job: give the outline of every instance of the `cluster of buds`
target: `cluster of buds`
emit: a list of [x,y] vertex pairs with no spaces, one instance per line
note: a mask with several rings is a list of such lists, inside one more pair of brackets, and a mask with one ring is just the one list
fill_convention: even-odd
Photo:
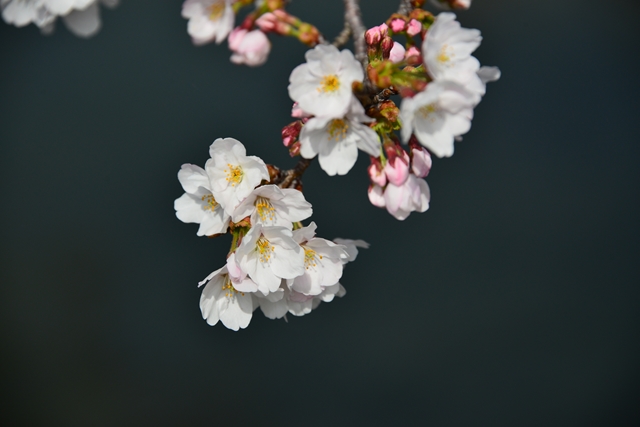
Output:
[[288,313],[298,316],[308,314],[322,302],[330,302],[337,296],[345,295],[345,290],[339,282],[346,263],[355,259],[359,247],[368,247],[365,242],[340,239],[333,241],[315,237],[316,224],[312,222],[306,227],[300,223],[312,215],[312,205],[306,201],[302,192],[292,188],[281,188],[271,180],[282,175],[274,168],[270,168],[258,157],[246,155],[245,147],[235,139],[227,138],[214,141],[210,148],[210,157],[203,168],[185,163],[177,175],[185,193],[174,202],[177,218],[186,223],[198,223],[198,236],[214,236],[229,233],[233,236],[231,248],[225,264],[198,284],[204,287],[200,301],[202,316],[211,326],[221,321],[227,328],[235,330],[247,327],[256,308],[260,307],[266,317],[273,319],[282,318]]

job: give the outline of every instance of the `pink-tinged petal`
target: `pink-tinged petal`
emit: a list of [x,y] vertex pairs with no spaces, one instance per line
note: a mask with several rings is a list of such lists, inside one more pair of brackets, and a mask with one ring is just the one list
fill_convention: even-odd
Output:
[[370,201],[374,206],[382,208],[386,207],[386,203],[384,195],[384,189],[377,185],[370,185],[368,192],[368,196]]

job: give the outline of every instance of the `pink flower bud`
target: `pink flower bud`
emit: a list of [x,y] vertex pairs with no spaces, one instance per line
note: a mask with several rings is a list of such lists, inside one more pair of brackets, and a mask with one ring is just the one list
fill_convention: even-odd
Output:
[[291,116],[297,118],[307,118],[311,116],[311,115],[303,111],[299,106],[297,102],[295,102],[292,107],[292,109]]
[[382,187],[386,185],[387,181],[386,175],[382,166],[379,158],[371,157],[371,163],[367,170],[370,178],[371,182],[377,185]]
[[406,50],[405,55],[406,59],[407,58],[414,56],[421,56],[421,53],[419,49],[415,46],[411,46],[410,48]]
[[402,185],[407,179],[409,175],[410,160],[409,156],[400,145],[396,143],[395,145],[389,145],[384,148],[387,154],[387,163],[384,168],[385,173],[389,182],[397,186]]
[[386,206],[384,195],[384,190],[381,186],[375,185],[370,185],[368,191],[368,196],[370,201],[374,206],[382,208]]
[[411,19],[409,23],[407,25],[407,34],[412,37],[421,33],[422,29],[422,24],[418,21],[415,19]]
[[262,65],[266,60],[269,54],[271,47],[269,40],[263,32],[259,30],[248,31],[240,28],[236,28],[229,34],[229,47],[232,51],[231,62],[238,64],[245,64],[249,66],[255,66]]
[[382,54],[384,59],[388,59],[390,55],[390,52],[393,47],[395,42],[394,42],[392,38],[388,36],[384,36],[381,42]]
[[404,58],[405,53],[405,49],[400,43],[394,42],[394,43],[389,55],[389,60],[393,62],[393,63],[397,63],[403,60]]
[[406,25],[405,21],[399,18],[395,18],[390,22],[391,30],[395,33],[399,33],[405,30],[405,25]]
[[283,144],[287,147],[291,146],[296,140],[297,142],[300,131],[302,127],[302,122],[299,120],[295,120],[297,121],[291,123],[282,128],[281,135],[283,140]]
[[278,20],[276,16],[273,13],[269,12],[262,15],[255,21],[255,25],[262,31],[266,33],[267,32],[271,32],[275,30]]
[[379,26],[373,27],[366,31],[365,35],[365,39],[368,45],[373,46],[379,44],[381,40],[384,36],[388,34],[388,29],[387,25],[383,23]]
[[432,166],[432,159],[429,152],[423,147],[418,143],[413,135],[409,142],[411,157],[411,170],[413,174],[421,178],[426,177],[429,173]]

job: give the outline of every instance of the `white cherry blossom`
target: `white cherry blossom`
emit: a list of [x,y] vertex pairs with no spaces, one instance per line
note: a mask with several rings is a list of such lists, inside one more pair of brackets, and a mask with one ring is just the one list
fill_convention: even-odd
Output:
[[210,158],[205,165],[205,169],[210,178],[212,193],[217,201],[229,215],[233,215],[235,209],[262,181],[270,179],[266,164],[259,158],[255,156],[246,156],[246,150],[243,144],[232,138],[217,138],[210,147]]
[[365,114],[364,109],[358,100],[353,98],[349,110],[343,118],[316,117],[309,119],[300,131],[300,153],[303,158],[311,159],[318,155],[321,168],[329,175],[344,175],[350,171],[357,159],[358,148],[372,156],[380,156],[380,141],[377,133],[365,124],[374,120]]
[[182,14],[183,18],[188,19],[187,31],[192,38],[192,42],[197,45],[202,45],[214,41],[219,44],[226,38],[233,28],[235,16],[230,0],[185,0],[182,7]]
[[269,292],[275,292],[279,287],[282,279],[292,279],[304,273],[305,269],[305,254],[303,249],[293,240],[291,231],[284,227],[264,227],[259,223],[252,226],[248,233],[244,236],[240,245],[235,252],[238,265],[259,287],[266,287]]
[[426,89],[412,98],[406,98],[402,100],[400,117],[403,125],[401,132],[403,140],[407,142],[413,132],[421,144],[427,148],[438,157],[448,157],[454,154],[454,138],[469,131],[473,114],[473,108],[475,104],[475,95],[457,83],[446,81],[433,81],[427,85]]
[[333,242],[320,238],[315,237],[316,224],[312,222],[308,226],[293,231],[293,239],[304,249],[304,274],[298,276],[293,279],[290,285],[291,290],[306,295],[318,295],[322,293],[326,287],[334,285],[338,282],[342,275],[343,262],[349,258],[346,248]]
[[399,220],[403,220],[407,218],[411,212],[415,211],[420,212],[424,212],[429,208],[430,192],[427,182],[411,174],[408,178],[406,182],[399,186],[389,183],[384,189],[374,185],[374,192],[377,196],[383,192],[383,197],[375,200],[383,202],[377,207],[385,207],[389,213]]
[[175,200],[174,205],[178,219],[186,223],[196,223],[201,224],[196,234],[199,236],[209,236],[220,233],[226,232],[231,217],[224,210],[216,200],[212,193],[209,177],[205,170],[195,165],[188,164],[184,164],[178,174],[178,178],[185,192],[181,197]]
[[201,286],[206,284],[201,296],[200,303],[200,307],[203,317],[209,325],[215,325],[218,321],[222,322],[224,326],[235,331],[246,328],[250,322],[254,310],[253,301],[250,293],[246,293],[236,288],[238,284],[230,274],[227,266],[225,266],[213,272],[198,284]]
[[312,208],[310,203],[306,201],[302,192],[295,189],[282,189],[275,185],[265,185],[257,188],[246,198],[240,204],[234,211],[233,221],[238,222],[245,217],[250,216],[251,224],[256,224],[260,223],[264,226],[281,226],[290,229],[294,228],[292,222],[298,222],[310,217],[312,213]]
[[305,57],[307,62],[296,67],[290,75],[290,83],[288,87],[289,95],[299,106],[306,113],[320,117],[335,118],[342,118],[347,112],[353,97],[352,90],[352,82],[364,80],[364,73],[361,65],[355,58],[351,52],[347,50],[338,51],[334,46],[321,44],[306,52]]
[[476,73],[480,67],[478,60],[471,55],[480,44],[482,39],[479,30],[462,28],[459,22],[455,20],[455,14],[448,12],[443,12],[438,15],[434,23],[428,30],[422,46],[422,53],[429,75],[435,80],[452,80],[464,85],[468,84],[471,80],[477,77]]

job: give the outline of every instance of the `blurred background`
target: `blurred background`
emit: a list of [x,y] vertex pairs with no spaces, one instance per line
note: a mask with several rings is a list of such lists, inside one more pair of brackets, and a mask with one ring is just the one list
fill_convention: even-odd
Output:
[[[34,25],[23,29],[0,24],[0,344],[1,424],[14,426],[219,425],[640,426],[640,235],[639,60],[640,3],[633,0],[541,0],[535,1],[475,0],[470,11],[458,14],[463,26],[482,30],[484,40],[476,55],[483,64],[500,66],[503,78],[491,85],[454,157],[436,160],[428,180],[433,195],[430,209],[400,222],[367,201],[366,155],[346,177],[329,177],[314,163],[305,176],[305,189],[321,237],[361,238],[371,243],[346,270],[342,281],[348,293],[304,317],[271,322],[257,310],[248,329],[235,333],[219,325],[210,328],[200,316],[197,282],[222,265],[231,240],[197,238],[197,226],[176,220],[172,202],[183,193],[176,175],[182,163],[204,164],[213,139],[231,136],[243,141],[249,153],[287,169],[295,163],[280,142],[280,128],[291,121],[287,87],[290,70],[303,61],[305,47],[294,40],[272,37],[273,49],[268,64],[254,69],[231,65],[226,44],[193,47],[180,14],[182,1],[123,0],[117,10],[102,10],[103,30],[91,40],[77,39],[59,23],[53,36],[43,37]],[[342,1],[293,1],[289,10],[333,38],[342,28]],[[397,0],[362,0],[366,26],[381,24],[397,7]]]

